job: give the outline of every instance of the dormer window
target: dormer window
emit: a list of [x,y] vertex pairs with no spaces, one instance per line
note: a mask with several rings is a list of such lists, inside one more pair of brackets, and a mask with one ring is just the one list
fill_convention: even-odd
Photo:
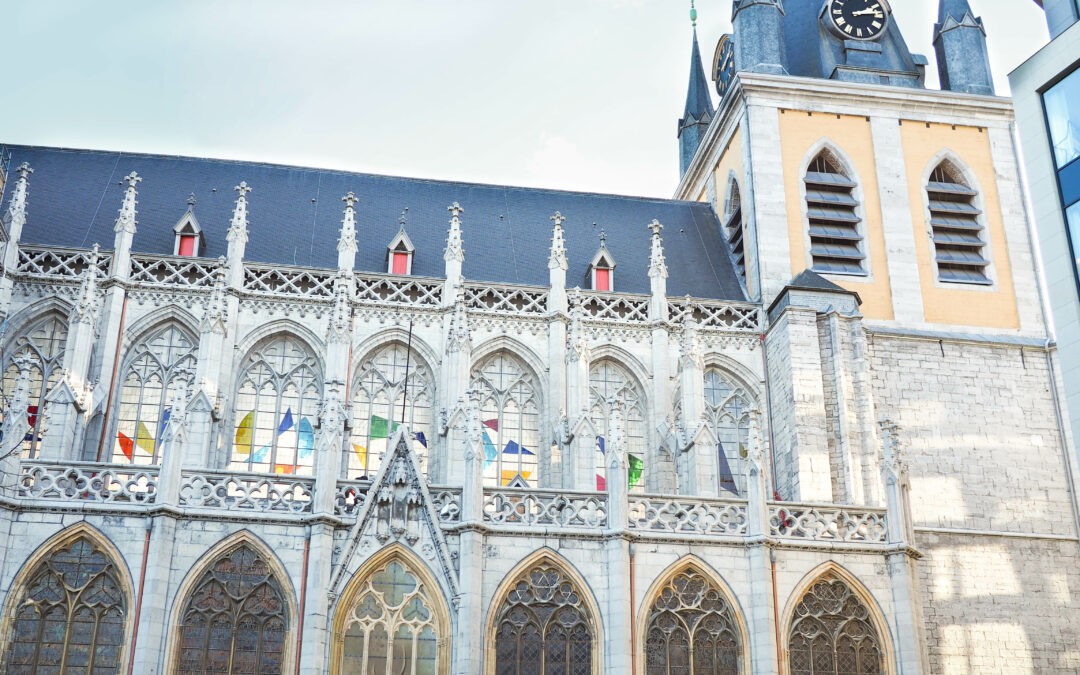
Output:
[[399,231],[388,246],[387,269],[387,274],[404,275],[412,275],[412,262],[415,249],[405,230],[406,217],[403,212]]
[[192,193],[188,200],[188,209],[174,227],[174,248],[173,255],[189,257],[198,257],[204,246],[204,239],[201,227],[194,214],[195,197]]
[[585,281],[593,291],[614,291],[614,273],[615,261],[606,247],[606,233],[602,230],[600,236],[600,247],[589,266]]

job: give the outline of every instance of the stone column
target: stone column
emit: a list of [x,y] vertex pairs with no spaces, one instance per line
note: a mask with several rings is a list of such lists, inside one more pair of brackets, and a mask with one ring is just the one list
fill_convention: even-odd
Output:
[[628,526],[628,467],[626,458],[627,446],[624,423],[622,402],[612,397],[608,399],[609,415],[606,449],[608,508],[608,528],[611,534],[604,543],[606,568],[606,601],[602,606],[606,614],[605,629],[605,673],[629,673],[632,667],[630,639],[634,618],[631,614],[631,601],[629,593],[629,543],[623,536]]
[[712,497],[717,496],[719,487],[718,470],[718,445],[707,441],[712,439],[712,433],[701,433],[709,427],[704,421],[704,363],[697,340],[697,328],[693,317],[688,315],[684,321],[680,344],[679,376],[680,388],[681,418],[678,422],[684,431],[687,444],[678,450],[683,456],[684,471],[679,475],[679,492],[683,494]]
[[461,517],[462,525],[459,542],[460,571],[459,596],[453,600],[458,606],[453,673],[481,673],[486,636],[483,631],[485,611],[483,592],[483,557],[484,535],[481,527],[483,516],[483,465],[482,428],[479,391],[469,390],[468,401],[465,405],[463,444],[457,451],[464,459],[464,474]]
[[668,329],[666,324],[668,320],[668,305],[666,295],[666,281],[668,273],[662,247],[661,233],[663,226],[655,219],[648,227],[652,233],[649,272],[651,292],[649,311],[649,319],[651,327],[651,368],[652,372],[651,395],[652,405],[649,436],[650,440],[646,450],[645,465],[645,487],[650,492],[674,492],[677,477],[671,475],[673,467],[667,456],[661,453],[658,443],[651,440],[656,438],[656,430],[668,424],[667,416],[671,407],[670,348]]
[[18,175],[9,205],[7,229],[8,240],[4,248],[2,259],[2,267],[3,273],[0,277],[0,318],[5,318],[10,314],[10,310],[14,280],[11,275],[17,271],[19,255],[19,245],[22,231],[26,221],[26,212],[28,185],[28,176],[34,172],[25,161],[16,171]]
[[751,673],[778,673],[775,657],[776,653],[771,567],[774,563],[775,552],[768,540],[769,528],[767,502],[768,498],[767,477],[768,470],[763,437],[760,426],[761,413],[755,410],[750,412],[750,429],[748,455],[746,466],[747,490],[747,534],[749,541],[747,560],[749,567],[750,595],[746,620],[750,637],[749,648],[752,660]]
[[597,489],[595,461],[597,430],[591,414],[589,379],[591,352],[582,324],[581,294],[575,291],[570,314],[570,330],[562,361],[565,365],[565,405],[570,425],[564,458],[564,485],[567,489],[589,491]]
[[190,431],[189,418],[190,387],[195,374],[190,369],[182,368],[174,374],[175,387],[170,415],[161,439],[161,463],[159,473],[156,500],[156,504],[168,506],[178,506],[182,479],[182,470],[185,464],[186,455],[184,451]]
[[[464,400],[469,386],[472,343],[468,315],[465,304],[463,289],[459,287],[452,311],[446,322],[446,333],[444,339],[444,355],[441,375],[443,410],[452,410],[456,401]],[[455,446],[450,428],[443,426],[440,443],[445,455],[440,463],[441,471],[438,480],[451,484],[457,484],[463,480],[465,473],[464,458],[461,454],[461,449]]]
[[342,473],[343,454],[347,440],[347,416],[345,412],[350,349],[352,338],[352,299],[355,295],[352,270],[340,270],[334,282],[334,303],[327,334],[327,351],[323,398],[314,452],[314,469],[316,480],[316,513],[333,514],[337,485]]
[[227,272],[226,259],[223,255],[218,260],[214,283],[209,302],[201,322],[195,375],[196,397],[189,409],[189,433],[185,443],[178,447],[182,450],[184,467],[203,468],[212,466],[210,456],[214,413],[222,394],[221,377],[227,363],[232,361],[226,357],[232,354],[229,328],[231,321],[229,298],[227,291]]
[[[551,219],[554,223],[549,259],[549,288],[547,301],[548,321],[548,372],[547,418],[554,428],[553,441],[559,444],[561,451],[558,465],[552,463],[548,472],[541,476],[541,487],[553,487],[568,485],[567,466],[569,450],[566,443],[564,424],[566,417],[565,390],[567,374],[565,351],[567,337],[565,319],[568,309],[566,286],[566,271],[568,267],[562,224],[565,219],[557,212]],[[557,469],[558,480],[554,477]]]

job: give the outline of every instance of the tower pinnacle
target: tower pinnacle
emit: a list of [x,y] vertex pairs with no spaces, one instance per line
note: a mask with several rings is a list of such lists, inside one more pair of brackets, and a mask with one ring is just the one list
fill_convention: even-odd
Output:
[[683,116],[679,121],[678,130],[680,161],[680,175],[685,174],[712,118],[714,112],[700,52],[696,30],[697,13],[692,2],[691,17],[693,28],[692,49],[688,90]]

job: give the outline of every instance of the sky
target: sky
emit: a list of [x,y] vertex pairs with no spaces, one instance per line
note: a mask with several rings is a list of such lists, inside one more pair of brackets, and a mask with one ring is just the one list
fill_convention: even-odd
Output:
[[[6,28],[0,142],[226,158],[428,178],[670,198],[678,182],[676,126],[685,102],[691,41],[688,0],[452,0],[175,0],[53,0],[29,2],[4,1],[0,17]],[[998,93],[1008,93],[1007,74],[1049,40],[1043,14],[1032,0],[970,0],[986,26]],[[912,51],[929,56],[928,87],[938,86],[930,39],[938,0],[895,0],[893,13]],[[698,0],[700,45],[707,64],[721,35],[730,31],[731,0]]]

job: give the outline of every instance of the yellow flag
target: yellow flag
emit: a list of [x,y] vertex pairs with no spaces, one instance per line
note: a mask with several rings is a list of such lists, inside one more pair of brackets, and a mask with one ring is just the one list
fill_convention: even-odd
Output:
[[[518,474],[518,471],[508,470],[502,470],[502,476],[501,485],[506,486],[510,484]],[[522,478],[527,481],[531,475],[531,472],[521,472]]]
[[242,420],[237,428],[235,436],[235,448],[238,453],[243,454],[250,454],[252,446],[252,432],[254,411],[250,411]]
[[351,444],[359,460],[361,467],[366,470],[367,468],[367,450],[365,447],[354,444]]
[[142,450],[152,455],[154,451],[154,439],[142,421],[141,420],[138,424],[135,443]]

